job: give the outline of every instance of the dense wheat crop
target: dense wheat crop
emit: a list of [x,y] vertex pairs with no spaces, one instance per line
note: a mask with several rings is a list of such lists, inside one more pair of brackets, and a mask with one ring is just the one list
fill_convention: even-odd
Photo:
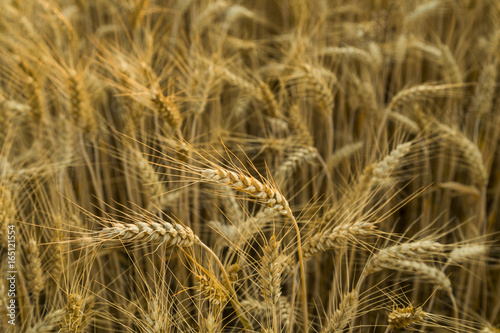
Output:
[[500,1],[494,0],[28,0],[0,0],[0,332],[268,332],[465,332],[499,333],[500,317],[500,102],[497,85],[500,55]]

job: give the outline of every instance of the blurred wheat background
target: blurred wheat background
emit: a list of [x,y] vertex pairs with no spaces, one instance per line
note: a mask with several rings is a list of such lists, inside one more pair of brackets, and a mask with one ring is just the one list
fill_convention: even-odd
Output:
[[[500,102],[497,85],[500,55],[500,3],[495,0],[311,0],[178,0],[1,0],[0,21],[0,332],[324,332],[499,332],[500,318],[500,140]],[[16,326],[8,324],[8,230],[16,225]]]

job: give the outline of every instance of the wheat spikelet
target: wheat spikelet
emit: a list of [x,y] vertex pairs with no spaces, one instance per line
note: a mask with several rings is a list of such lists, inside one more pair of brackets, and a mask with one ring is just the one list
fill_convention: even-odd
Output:
[[423,311],[421,307],[416,308],[412,306],[402,308],[396,307],[388,316],[388,321],[389,325],[395,328],[402,329],[414,324],[421,322],[427,314]]
[[321,333],[339,333],[343,332],[345,327],[351,322],[353,317],[355,316],[358,305],[358,293],[356,289],[352,291],[344,294],[333,314],[328,316],[326,325],[321,329]]
[[281,292],[281,283],[282,267],[278,263],[280,255],[280,242],[277,241],[275,236],[273,235],[266,246],[265,245],[263,255],[261,258],[261,268],[260,272],[261,278],[261,290],[265,301],[273,305],[278,303]]
[[233,284],[238,282],[241,269],[240,265],[236,263],[236,264],[229,265],[226,269],[226,271],[230,280]]
[[241,173],[237,173],[233,171],[226,170],[222,168],[215,169],[204,169],[201,174],[202,178],[212,182],[228,186],[234,189],[248,194],[255,198],[259,202],[275,210],[284,216],[293,217],[293,214],[286,199],[279,193],[279,191],[270,185],[266,185],[254,178],[245,175]]
[[221,306],[225,304],[228,298],[228,293],[220,282],[212,276],[201,275],[196,277],[198,284],[200,290],[207,300],[214,305]]
[[80,333],[85,331],[85,328],[88,324],[88,319],[85,307],[87,300],[77,293],[68,295],[67,299],[67,303],[65,311],[63,318],[63,322],[60,331],[62,333]]
[[402,90],[395,95],[392,99],[388,107],[389,110],[395,110],[396,108],[410,105],[415,102],[424,100],[430,98],[437,97],[446,96],[450,95],[450,93],[463,86],[462,84],[445,84],[439,85],[423,84]]
[[[258,45],[255,41],[247,40],[231,36],[227,36],[225,41],[224,42],[224,48],[226,48],[231,51],[235,53],[238,53],[246,55],[256,50],[258,46]],[[261,70],[260,73],[264,73]]]
[[40,320],[26,330],[26,333],[52,333],[55,329],[59,327],[62,320],[65,314],[65,310],[60,309],[52,311],[47,314]]
[[470,195],[474,197],[479,198],[479,197],[481,193],[480,191],[476,186],[472,185],[465,185],[461,183],[455,182],[445,182],[437,184],[437,187],[443,189],[451,190],[459,194],[468,195]]
[[112,226],[102,229],[99,233],[99,238],[106,241],[113,240],[119,240],[125,242],[146,242],[159,243],[168,246],[189,247],[199,242],[198,236],[194,235],[193,231],[188,227],[183,226],[174,222],[170,223],[158,218],[153,220],[147,218],[143,221],[139,221],[134,224],[128,224],[113,222],[111,222]]
[[41,261],[37,242],[33,239],[29,239],[27,246],[25,249],[26,263],[27,263],[25,277],[34,299],[37,300],[41,292],[44,288],[45,284],[45,277],[41,265]]
[[243,6],[239,5],[232,5],[226,12],[225,18],[222,24],[222,30],[227,31],[233,25],[235,21],[241,18],[245,18],[257,22],[264,22],[262,18],[258,16],[255,12]]
[[[263,93],[261,90],[260,92],[258,88],[244,79],[238,76],[225,67],[217,66],[216,71],[221,73],[222,77],[230,84],[235,86],[254,98],[256,98],[265,103]],[[264,89],[266,88],[259,88]]]
[[308,259],[320,252],[332,249],[339,249],[344,247],[350,243],[359,243],[359,238],[365,236],[371,235],[374,233],[375,225],[370,222],[358,221],[360,222],[348,223],[344,223],[330,230],[315,234],[303,245],[304,254],[304,258]]
[[204,330],[201,332],[208,333],[216,333],[218,328],[218,324],[217,324],[214,316],[211,312],[204,321]]
[[168,331],[169,325],[168,313],[164,313],[165,309],[163,309],[159,306],[157,298],[151,298],[148,302],[148,312],[144,311],[144,319],[146,326],[146,333],[159,333]]

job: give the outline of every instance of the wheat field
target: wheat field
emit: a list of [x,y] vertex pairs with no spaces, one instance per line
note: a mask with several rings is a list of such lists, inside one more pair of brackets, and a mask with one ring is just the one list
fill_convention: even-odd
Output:
[[500,103],[497,84],[500,56],[500,3],[496,0],[239,0],[1,0],[0,23],[0,332],[73,332],[260,332],[264,333],[431,332],[500,332]]

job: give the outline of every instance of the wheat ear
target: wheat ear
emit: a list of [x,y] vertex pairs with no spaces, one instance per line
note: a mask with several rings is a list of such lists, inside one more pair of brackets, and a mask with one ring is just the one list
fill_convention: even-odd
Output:
[[68,90],[71,107],[71,115],[74,126],[79,126],[84,125],[84,129],[88,132],[91,133],[96,130],[97,126],[96,121],[94,117],[93,112],[88,102],[88,97],[83,85],[81,76],[73,69],[69,69],[67,80]]
[[332,115],[334,107],[334,97],[331,89],[326,82],[322,77],[321,74],[308,64],[302,64],[301,68],[304,72],[308,82],[312,86],[314,91],[316,95],[316,99],[322,111],[327,117]]
[[279,263],[280,251],[280,242],[277,241],[274,234],[270,239],[268,244],[264,247],[263,254],[261,258],[261,268],[260,272],[262,285],[261,286],[262,293],[265,301],[269,303],[273,306],[278,303],[281,292],[281,283],[282,267]]
[[45,284],[45,277],[41,265],[41,260],[40,256],[37,242],[33,239],[29,239],[28,244],[26,248],[26,260],[27,264],[26,269],[26,280],[31,291],[36,304],[37,304],[40,293],[44,288]]
[[393,311],[389,314],[388,318],[388,322],[390,326],[395,328],[402,329],[414,324],[421,322],[427,314],[423,311],[421,307],[416,308],[412,306],[401,308],[397,307],[393,309]]
[[497,68],[498,60],[493,62],[485,65],[482,70],[478,80],[478,84],[475,90],[475,93],[470,110],[477,113],[480,116],[488,113],[491,109],[493,102],[496,85]]
[[8,228],[13,222],[15,218],[16,212],[16,207],[13,201],[12,194],[10,190],[1,184],[0,185],[0,245],[6,249],[7,249],[8,245]]
[[388,178],[391,172],[399,165],[402,158],[410,152],[412,144],[412,142],[409,142],[400,144],[385,157],[380,161],[366,167],[363,173],[359,178],[356,188],[356,193],[365,193],[373,187],[381,183]]
[[439,85],[423,84],[402,90],[395,95],[392,99],[388,107],[389,110],[394,110],[399,107],[410,105],[417,101],[424,100],[428,98],[435,97],[447,96],[453,91],[459,88],[463,87],[463,84],[445,84]]
[[61,333],[79,333],[84,332],[85,327],[88,323],[86,311],[86,300],[79,294],[70,294],[67,298],[67,303],[64,316],[63,317],[63,322],[62,326],[60,330]]
[[165,244],[167,246],[189,247],[199,242],[199,238],[193,232],[189,227],[183,226],[172,221],[171,223],[158,218],[153,221],[147,219],[133,224],[126,224],[113,222],[111,227],[106,227],[99,232],[99,238],[106,241],[115,240],[119,240],[125,242],[142,241]]
[[52,311],[45,315],[42,319],[37,322],[32,326],[26,330],[26,333],[52,333],[57,328],[58,328],[65,314],[65,310],[60,309],[58,310]]
[[219,281],[213,276],[201,275],[196,277],[198,284],[200,290],[207,300],[212,304],[216,306],[223,306],[227,301],[228,295],[225,289]]
[[359,303],[357,290],[354,290],[345,294],[344,294],[338,306],[335,310],[332,315],[327,318],[327,322],[325,326],[321,329],[321,333],[339,333],[343,332],[345,327],[351,322],[355,315],[357,310],[358,303]]
[[451,143],[453,143],[462,153],[467,162],[470,167],[470,170],[478,184],[481,188],[487,185],[489,176],[484,161],[483,156],[477,145],[475,144],[460,131],[452,128],[442,123],[438,123],[437,126],[442,133],[447,134],[445,138]]
[[147,333],[160,333],[165,332],[169,330],[169,314],[165,313],[165,309],[163,309],[159,306],[158,299],[154,298],[150,298],[147,305],[149,307],[147,312],[142,310],[146,325],[147,325]]
[[488,252],[489,249],[487,245],[481,244],[471,244],[473,245],[468,245],[457,247],[450,252],[448,258],[446,265],[456,265],[460,264],[465,261],[472,260],[484,257]]
[[360,237],[373,234],[375,227],[373,223],[369,222],[360,221],[353,223],[344,223],[330,230],[315,234],[305,243],[303,248],[304,252],[304,258],[305,260],[309,259],[316,254],[331,249],[335,249],[344,248],[349,243],[358,243]]
[[300,230],[287,200],[280,194],[278,190],[270,185],[266,185],[254,178],[236,172],[223,169],[219,167],[215,169],[206,169],[201,172],[201,176],[206,180],[230,187],[236,190],[249,194],[259,202],[275,210],[282,215],[289,217],[295,229],[297,240],[297,250],[299,258],[299,264],[301,275],[302,302],[305,332],[307,333],[309,329],[308,325],[307,293],[307,289],[302,246],[301,241]]
[[177,106],[171,98],[165,97],[161,91],[157,89],[153,89],[151,92],[151,100],[155,108],[155,111],[168,123],[170,127],[176,131],[179,131],[180,127],[182,124],[182,118],[179,110]]

